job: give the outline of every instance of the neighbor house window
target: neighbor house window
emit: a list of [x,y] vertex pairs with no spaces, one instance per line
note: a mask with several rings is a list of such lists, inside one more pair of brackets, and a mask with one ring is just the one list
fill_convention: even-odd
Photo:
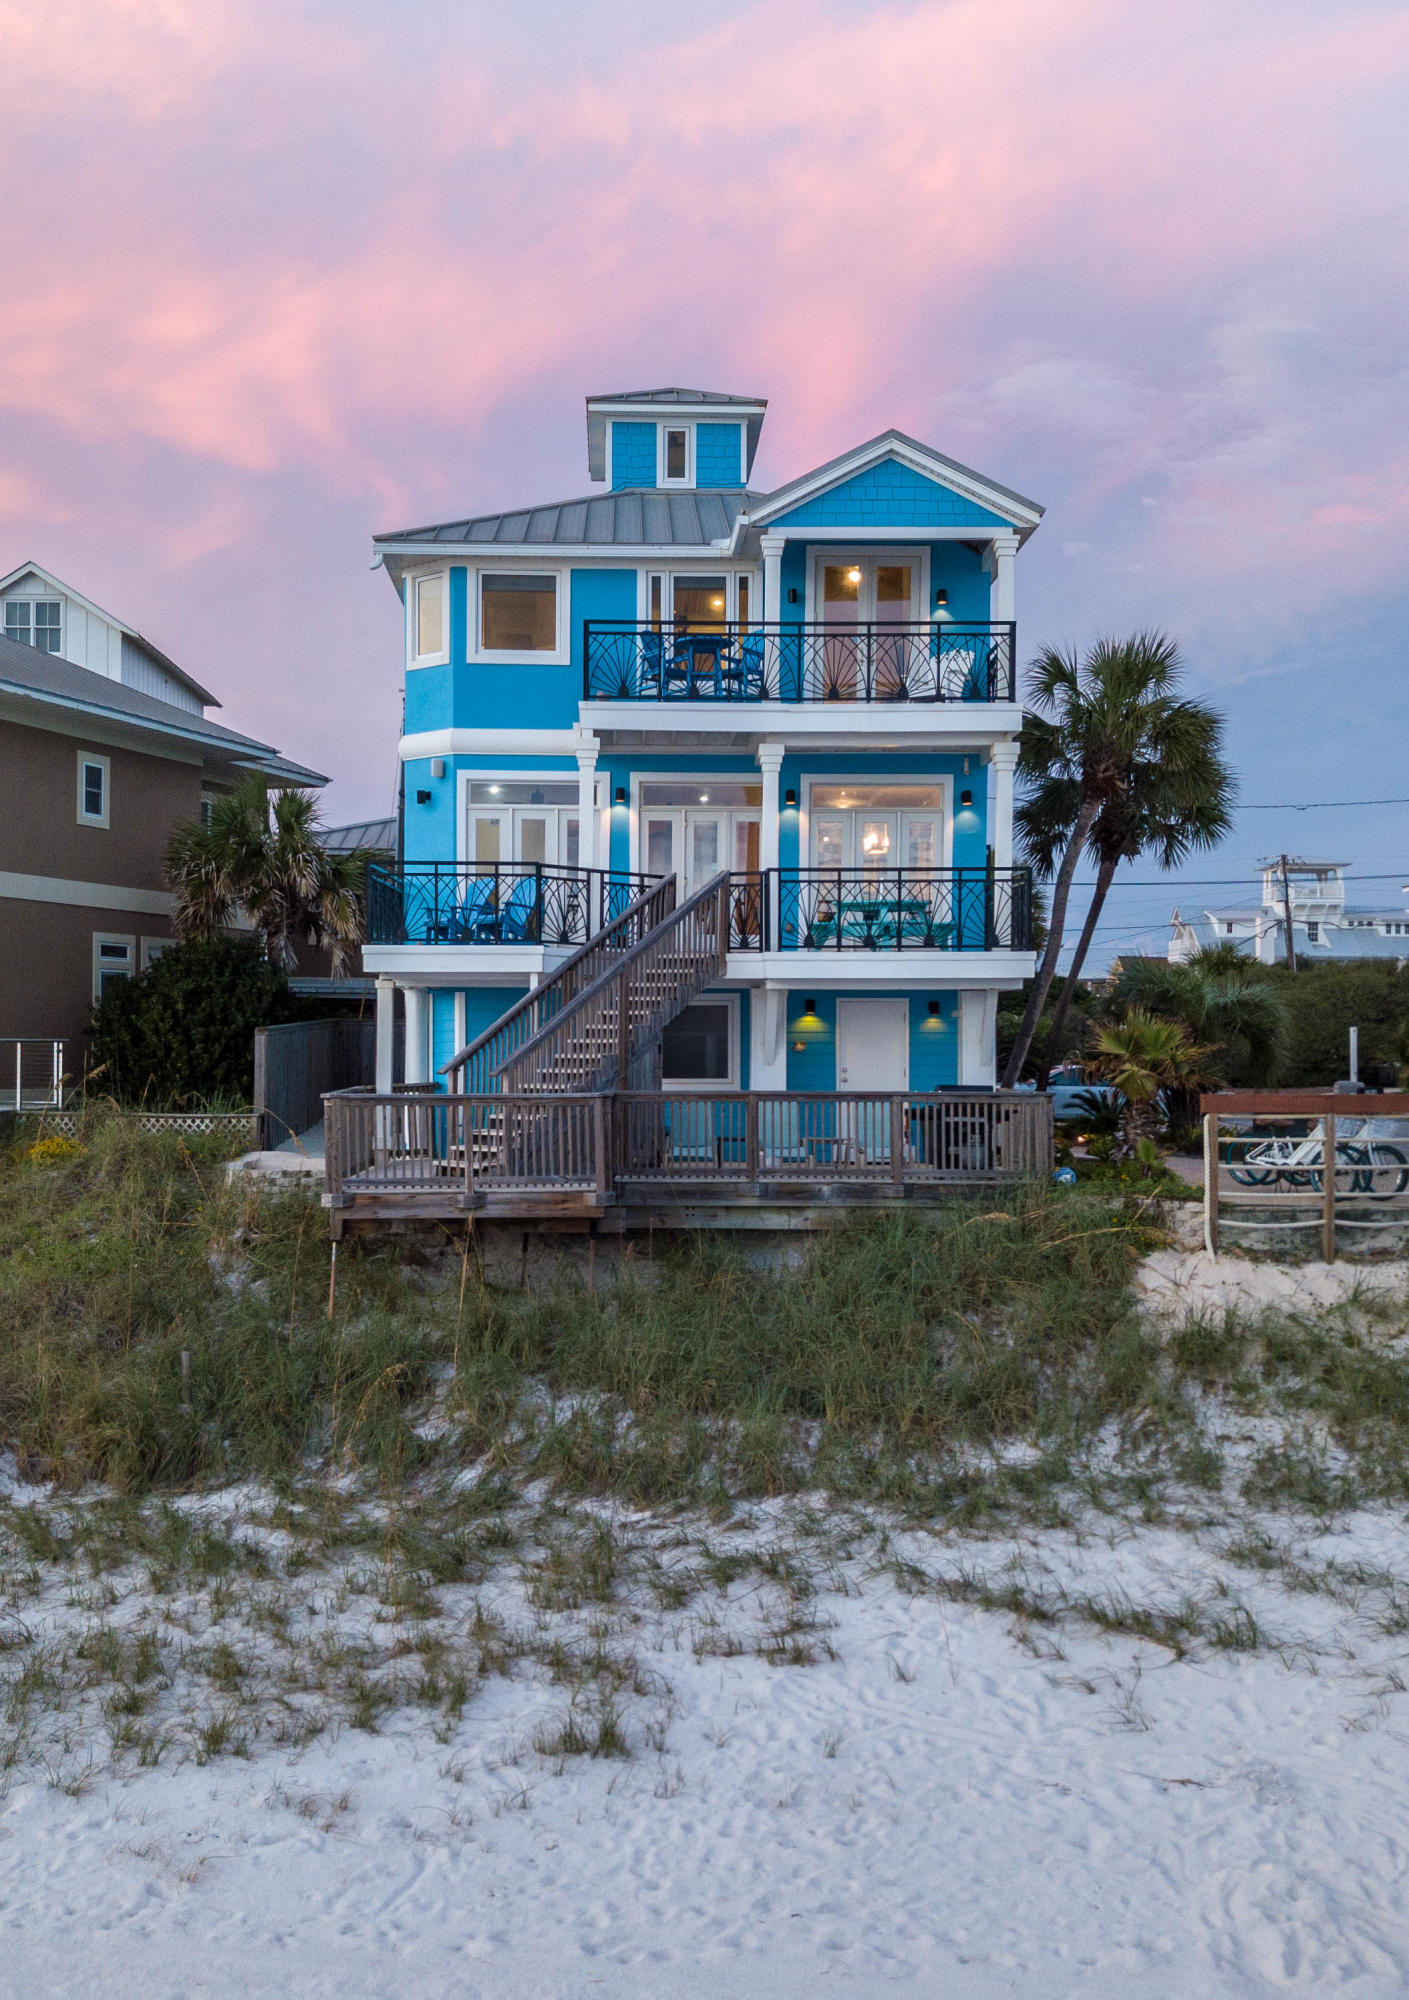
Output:
[[445,579],[438,575],[417,578],[415,588],[415,650],[417,658],[436,658],[445,654]]
[[1318,921],[1309,921],[1307,926],[1308,942],[1312,944],[1320,943],[1320,926]]
[[143,936],[140,941],[140,965],[142,971],[146,971],[173,943],[172,939]]
[[551,653],[557,650],[558,579],[553,575],[485,574],[480,579],[480,640],[482,652],[531,653]]
[[663,431],[661,476],[664,483],[689,483],[689,455],[690,434],[687,428],[665,427]]
[[136,941],[135,937],[95,934],[93,940],[93,979],[92,998],[95,1005],[101,1002],[106,988],[111,982],[130,978],[135,970]]
[[44,651],[57,654],[60,650],[60,603],[55,600],[8,600],[5,605],[5,636],[20,643],[31,644]]
[[78,758],[77,818],[80,824],[104,828],[109,825],[109,758],[80,751]]
[[687,1085],[735,1085],[737,1068],[737,1009],[731,998],[699,1000],[682,1011],[662,1032],[662,1082],[666,1087]]

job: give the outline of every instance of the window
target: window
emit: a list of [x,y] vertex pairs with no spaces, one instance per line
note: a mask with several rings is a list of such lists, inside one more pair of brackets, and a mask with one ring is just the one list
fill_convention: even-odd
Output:
[[419,577],[415,584],[414,618],[415,658],[443,658],[446,652],[445,633],[445,580],[442,575]]
[[558,579],[552,575],[485,574],[480,579],[480,650],[485,653],[555,653],[558,649]]
[[1228,921],[1225,925],[1225,934],[1230,937],[1234,935],[1234,924]]
[[1308,921],[1307,928],[1308,943],[1317,944],[1320,940],[1320,924],[1316,921]]
[[689,464],[691,435],[688,428],[663,427],[661,476],[663,484],[684,484],[689,482]]
[[726,622],[727,600],[727,585],[725,576],[677,575],[673,580],[673,617],[676,631],[706,633],[722,629]]
[[475,779],[466,786],[468,829],[465,857],[476,865],[515,864],[526,866],[538,863],[577,867],[580,854],[579,796],[577,783]]
[[60,651],[61,628],[59,600],[11,599],[5,603],[5,636],[20,643],[35,645],[40,650],[56,654]]
[[686,1008],[665,1028],[662,1038],[662,1083],[666,1087],[721,1085],[734,1088],[737,1076],[737,1005],[731,997],[701,1000]]
[[109,758],[91,753],[78,752],[77,817],[79,824],[107,829],[109,823]]
[[145,972],[173,943],[173,939],[142,936],[140,943],[140,969]]
[[137,941],[133,937],[105,934],[93,934],[93,981],[92,998],[95,1005],[101,1003],[106,987],[114,981],[129,978],[133,975]]

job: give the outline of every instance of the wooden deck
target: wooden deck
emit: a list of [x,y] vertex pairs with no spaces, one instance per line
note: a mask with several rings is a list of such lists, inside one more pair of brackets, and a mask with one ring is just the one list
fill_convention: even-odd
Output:
[[967,1188],[1001,1184],[1051,1170],[1051,1103],[1031,1093],[596,1093],[472,1096],[355,1090],[326,1098],[327,1193],[334,1237],[353,1224],[485,1217],[569,1227],[739,1226],[727,1218],[935,1200]]

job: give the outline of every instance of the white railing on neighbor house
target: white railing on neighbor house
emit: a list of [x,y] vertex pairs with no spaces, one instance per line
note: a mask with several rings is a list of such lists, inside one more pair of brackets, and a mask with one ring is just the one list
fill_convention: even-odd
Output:
[[0,1110],[41,1110],[61,1107],[74,1080],[65,1063],[65,1041],[60,1038],[16,1037],[0,1039]]

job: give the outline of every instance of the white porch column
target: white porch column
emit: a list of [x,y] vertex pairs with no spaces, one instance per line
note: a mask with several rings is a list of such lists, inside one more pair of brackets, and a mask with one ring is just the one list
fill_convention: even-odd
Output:
[[375,1088],[378,1095],[387,1095],[392,1091],[394,1080],[395,985],[391,978],[383,975],[377,978],[375,996]]
[[764,583],[763,620],[777,624],[781,619],[781,560],[786,544],[786,536],[765,533],[759,538],[764,561]]
[[405,1082],[418,1084],[428,1082],[430,1077],[430,991],[423,987],[406,987],[404,991],[405,1017]]
[[759,865],[763,875],[767,914],[767,930],[771,949],[779,949],[780,900],[778,871],[780,850],[780,815],[779,776],[785,745],[775,740],[765,740],[758,745],[756,755],[762,776]]
[[990,758],[994,773],[994,816],[991,834],[995,868],[1000,871],[1011,869],[1014,858],[1014,778],[1019,755],[1019,745],[1014,738],[1001,738],[991,745]]
[[755,986],[750,991],[750,1048],[749,1089],[756,1091],[781,1091],[787,1088],[786,992]]
[[579,865],[586,870],[605,864],[598,861],[598,818],[595,801],[596,770],[599,751],[598,740],[594,737],[583,740],[576,753],[579,772],[578,791]]
[[1020,541],[1016,534],[998,534],[991,539],[991,555],[994,580],[993,605],[993,619],[997,622],[1012,622],[1015,618],[1015,559]]
[[961,990],[959,997],[959,1028],[958,1081],[961,1086],[992,1088],[996,1081],[996,1020],[997,994],[995,989]]

